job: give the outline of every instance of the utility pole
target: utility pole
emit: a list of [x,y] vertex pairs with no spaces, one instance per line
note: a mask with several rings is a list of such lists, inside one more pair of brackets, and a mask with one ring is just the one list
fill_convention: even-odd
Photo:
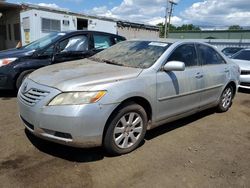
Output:
[[[166,39],[167,35],[168,33],[169,35],[171,21],[171,17],[173,12],[173,9],[174,5],[177,5],[176,1],[175,3],[174,0],[168,0],[168,4],[170,4],[170,10],[168,15],[169,21],[168,22],[165,26],[165,29],[167,24],[167,33],[165,36]],[[167,18],[166,19],[167,21]]]
[[167,38],[167,28],[168,22],[167,24],[168,14],[169,4],[169,0],[167,0],[166,10],[165,17],[165,21],[164,34],[164,38]]

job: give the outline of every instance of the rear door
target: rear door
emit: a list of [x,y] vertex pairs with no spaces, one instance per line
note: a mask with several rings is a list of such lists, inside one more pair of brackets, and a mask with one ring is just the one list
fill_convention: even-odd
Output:
[[204,76],[202,84],[204,89],[203,88],[201,99],[201,106],[210,104],[211,103],[216,102],[219,98],[225,85],[227,82],[229,75],[229,70],[228,66],[223,58],[216,50],[209,46],[202,44],[197,44],[197,49],[200,60],[202,64],[203,78]]
[[197,55],[195,47],[193,43],[188,43],[180,46],[176,48],[168,58],[167,62],[172,61],[179,61],[184,62],[186,67],[184,71],[171,71],[167,72],[163,71],[159,71],[157,74],[157,120],[160,121],[173,116],[178,115],[189,112],[191,110],[195,110],[199,108],[200,101],[201,97],[202,81],[202,75],[203,75],[201,67],[199,64]]

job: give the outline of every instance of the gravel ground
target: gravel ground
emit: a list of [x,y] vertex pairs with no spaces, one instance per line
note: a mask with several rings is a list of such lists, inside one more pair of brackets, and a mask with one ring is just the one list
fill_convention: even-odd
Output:
[[225,113],[215,113],[214,110],[208,110],[190,117],[170,123],[148,132],[144,143],[135,151],[129,154],[123,156],[115,157],[108,156],[101,148],[85,149],[79,149],[62,146],[38,139],[27,132],[18,117],[15,93],[0,91],[0,98],[0,187],[108,187],[144,187],[227,187],[250,187],[250,92],[242,91],[238,94],[231,109]]

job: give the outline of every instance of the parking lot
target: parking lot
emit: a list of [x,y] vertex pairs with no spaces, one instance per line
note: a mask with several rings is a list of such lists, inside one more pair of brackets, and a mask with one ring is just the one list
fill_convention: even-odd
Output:
[[0,114],[0,187],[119,187],[250,187],[250,93],[246,91],[241,91],[237,96],[231,109],[226,113],[215,113],[214,110],[209,110],[187,118],[167,124],[147,133],[145,141],[137,150],[127,155],[115,157],[108,156],[101,148],[87,149],[76,149],[55,144],[40,140],[29,134],[24,128],[18,117],[18,113],[15,94],[1,91],[0,98],[1,113]]

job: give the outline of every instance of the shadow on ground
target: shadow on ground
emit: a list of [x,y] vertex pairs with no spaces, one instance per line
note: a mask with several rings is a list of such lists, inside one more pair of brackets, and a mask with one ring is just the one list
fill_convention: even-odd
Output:
[[8,90],[0,90],[0,98],[2,98],[4,100],[8,100],[12,98],[15,98],[17,96],[17,92],[16,91]]
[[106,155],[104,151],[101,147],[95,148],[86,149],[84,148],[76,148],[62,145],[44,140],[37,137],[32,134],[26,129],[25,132],[26,135],[32,144],[39,150],[50,155],[74,162],[91,162],[95,161],[102,160]]
[[[87,149],[79,148],[75,148],[58,144],[41,139],[37,137],[32,134],[27,130],[25,130],[26,135],[32,144],[39,150],[50,155],[74,162],[91,162],[101,160],[105,158],[103,157],[113,157],[108,154],[104,151],[102,147],[93,148]],[[169,123],[154,129],[147,132],[145,139],[140,145],[141,148],[145,143],[145,140],[150,140],[176,129],[189,125],[191,123],[211,114],[215,113],[214,109],[210,109],[188,117]]]

